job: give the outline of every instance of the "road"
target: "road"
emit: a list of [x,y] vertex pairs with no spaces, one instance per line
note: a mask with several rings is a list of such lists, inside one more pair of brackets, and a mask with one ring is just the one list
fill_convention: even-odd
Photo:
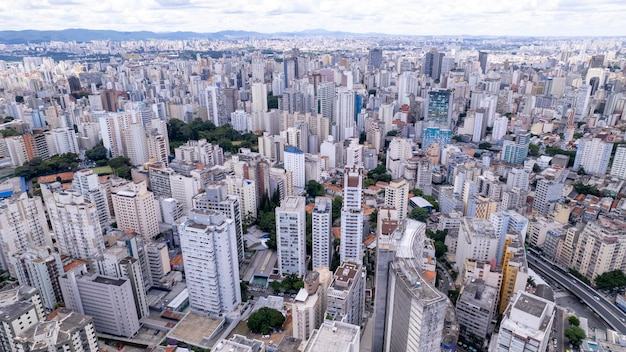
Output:
[[564,335],[565,317],[564,311],[558,307],[557,312],[555,318],[555,322],[558,324],[557,327],[556,337],[557,341],[557,349],[554,350],[557,351],[565,351],[565,339]]
[[436,283],[437,288],[443,293],[447,295],[448,291],[456,289],[454,281],[447,270],[445,266],[437,259],[436,266],[436,270],[439,275],[439,282]]
[[566,274],[559,270],[543,258],[538,257],[529,251],[527,254],[528,261],[528,265],[535,270],[539,271],[565,288],[581,300],[594,311],[611,327],[622,334],[626,334],[626,314],[609,301],[603,297],[590,287],[570,274]]

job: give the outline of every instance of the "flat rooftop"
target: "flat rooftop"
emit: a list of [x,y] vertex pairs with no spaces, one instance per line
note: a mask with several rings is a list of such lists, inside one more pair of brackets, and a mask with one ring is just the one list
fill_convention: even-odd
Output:
[[126,281],[127,280],[107,277],[101,276],[96,276],[93,280],[93,282],[109,285],[122,286]]
[[538,318],[541,317],[546,307],[546,303],[529,295],[524,295],[518,299],[515,303],[514,308],[532,315]]
[[173,328],[167,336],[172,339],[185,342],[192,345],[204,348],[208,348],[213,347],[205,345],[205,341],[208,341],[213,334],[224,324],[224,319],[216,319],[192,312],[190,312]]
[[350,351],[352,344],[360,339],[360,327],[350,324],[335,322],[322,324],[318,330],[314,331],[304,352]]

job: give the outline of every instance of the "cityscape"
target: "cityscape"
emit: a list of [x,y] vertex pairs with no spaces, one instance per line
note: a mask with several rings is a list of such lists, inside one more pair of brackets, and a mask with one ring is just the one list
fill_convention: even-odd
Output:
[[[256,3],[240,11],[182,0],[159,0],[108,26],[104,22],[127,11],[117,10],[97,21],[110,5],[98,4],[69,30],[61,13],[69,4],[51,0],[30,14],[41,26],[26,23],[21,12],[0,27],[0,348],[4,352],[210,352],[385,352],[626,351],[626,31],[617,22],[626,6],[617,2],[605,28],[586,31],[573,19],[563,19],[561,28],[548,29],[549,15],[565,11],[561,2],[548,4],[529,33],[517,32],[530,15],[522,5],[508,28],[497,31],[498,21],[478,28],[479,19],[468,19],[466,28],[454,21],[460,10],[449,9],[450,19],[432,8],[432,34],[403,19],[392,27],[381,3],[356,10],[343,24],[321,25],[316,15],[329,13],[329,5]],[[191,12],[220,12],[225,20],[251,19],[235,28],[206,24]],[[567,11],[589,10],[589,19],[606,14],[610,0],[588,5],[568,2]],[[492,18],[505,9],[480,10],[471,2],[465,10]],[[190,19],[170,17],[158,21],[164,10]],[[419,6],[407,3],[407,13],[418,12]],[[404,4],[391,1],[388,8],[399,9]],[[364,26],[373,17],[382,22]]]

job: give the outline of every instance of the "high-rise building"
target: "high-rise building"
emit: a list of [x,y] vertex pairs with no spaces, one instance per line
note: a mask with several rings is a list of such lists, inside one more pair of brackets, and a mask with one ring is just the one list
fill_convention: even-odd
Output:
[[609,135],[605,134],[600,134],[592,138],[584,138],[579,140],[573,167],[574,170],[578,170],[582,167],[586,174],[600,175],[605,174],[612,154],[613,143],[608,140]]
[[204,192],[197,195],[193,198],[193,208],[198,209],[213,210],[221,212],[227,217],[234,221],[236,234],[238,258],[241,263],[244,259],[244,250],[243,225],[243,221],[251,221],[251,219],[244,219],[242,215],[242,210],[239,197],[235,195],[228,195],[228,185],[224,182],[215,182],[207,185]]
[[497,255],[498,241],[499,236],[496,234],[492,225],[488,220],[476,218],[466,218],[462,219],[459,230],[456,255],[455,259],[458,270],[462,271],[465,260],[469,259],[481,261],[489,261],[495,259]]
[[161,280],[171,271],[171,266],[169,257],[167,244],[163,242],[152,242],[146,246],[146,254],[151,278],[150,281],[156,286],[160,285]]
[[542,179],[537,182],[534,201],[533,199],[532,210],[545,217],[549,215],[548,214],[562,198],[563,184],[554,180]]
[[71,128],[55,128],[50,131],[53,139],[55,148],[56,154],[61,154],[70,153],[79,154],[79,148],[77,138],[75,131]]
[[484,51],[479,51],[479,60],[481,69],[483,74],[486,74],[487,72],[487,67],[488,53]]
[[504,314],[497,337],[497,351],[523,351],[528,350],[545,351],[548,347],[550,339],[550,334],[554,321],[556,308],[555,303],[529,293],[523,291],[519,291],[516,296],[508,306]]
[[610,171],[611,176],[614,176],[622,179],[626,178],[626,145],[622,144],[618,145],[616,150],[611,168],[611,173]]
[[365,272],[362,264],[349,261],[344,261],[336,270],[327,292],[327,300],[326,319],[339,321],[359,326],[362,324],[365,302]]
[[432,121],[439,127],[446,129],[450,128],[452,120],[453,102],[452,103],[454,93],[450,90],[436,89],[428,92],[428,102],[425,113],[426,116],[425,121]]
[[259,112],[265,112],[268,110],[267,95],[267,88],[265,84],[260,82],[256,82],[251,85],[252,100],[252,104],[251,111],[253,114]]
[[110,227],[111,220],[110,216],[111,210],[109,207],[105,190],[100,188],[98,177],[91,169],[83,169],[77,171],[74,173],[72,186],[78,189],[82,195],[83,195],[88,199],[96,204],[100,225],[104,230]]
[[255,181],[239,177],[226,177],[225,181],[228,186],[228,194],[237,196],[239,197],[241,206],[243,219],[256,219],[257,215],[257,189]]
[[291,196],[285,198],[276,209],[276,236],[278,259],[278,266],[280,275],[285,276],[293,273],[299,277],[304,277],[306,273],[306,223],[305,208],[306,202],[304,197],[297,197]]
[[332,199],[325,197],[316,197],[312,215],[312,268],[315,270],[325,267],[330,268],[332,258],[333,244],[333,238],[331,233],[332,221]]
[[0,315],[0,320],[3,324],[0,328],[0,348],[3,351],[18,351],[17,346],[18,338],[45,318],[44,308],[42,304],[40,293],[37,289],[29,286],[21,286],[16,288],[0,291],[0,309],[4,312],[11,312],[11,314],[4,314]]
[[212,210],[192,209],[188,214],[188,220],[179,225],[181,248],[185,265],[185,271],[191,309],[204,314],[220,314],[234,311],[241,302],[238,255],[235,222],[220,212]]
[[382,49],[378,48],[373,48],[369,50],[369,64],[372,68],[376,69],[380,69],[382,65],[383,58]]
[[324,321],[327,303],[327,291],[332,275],[328,269],[323,269],[309,273],[304,280],[304,287],[300,289],[294,300],[292,307],[293,335],[296,339],[304,340],[308,339],[311,335],[314,329],[317,329]]
[[59,278],[59,282],[66,307],[72,310],[92,317],[97,331],[103,333],[129,338],[135,335],[140,328],[139,318],[135,306],[135,300],[130,280],[104,276],[96,274],[90,274],[82,270],[68,272]]
[[63,192],[56,192],[46,199],[46,206],[57,246],[61,254],[65,254],[78,259],[91,260],[100,255],[104,247],[104,242],[102,236],[102,229],[99,222],[98,211],[95,203],[88,200],[77,191],[72,190],[68,190]]
[[501,262],[502,280],[500,287],[498,312],[502,314],[513,296],[517,292],[525,289],[529,275],[525,249],[520,233],[515,233],[506,234]]
[[353,91],[341,86],[337,91],[336,116],[336,120],[334,124],[336,131],[334,135],[336,140],[341,141],[356,135],[355,127],[356,123],[355,104],[355,95]]
[[285,170],[293,172],[293,186],[300,189],[304,189],[305,185],[305,155],[303,151],[298,148],[294,146],[286,146],[284,152],[284,156],[285,160],[284,165]]
[[12,277],[17,277],[16,268],[12,265],[11,258],[15,254],[26,251],[31,248],[46,247],[52,247],[52,242],[48,227],[43,204],[40,197],[29,198],[26,192],[20,194],[0,201],[0,238],[2,242],[2,246],[0,246],[0,267],[4,270],[8,271]]
[[344,172],[343,193],[341,215],[341,232],[340,257],[341,263],[350,260],[358,263],[362,263],[363,257],[362,245],[363,237],[363,208],[362,203],[363,171],[363,167],[354,167],[350,168],[345,168]]
[[146,181],[131,182],[125,187],[112,193],[112,199],[115,216],[118,227],[123,230],[131,230],[140,234],[147,239],[154,238],[159,232],[156,208],[153,193],[147,190]]
[[39,289],[43,306],[50,311],[54,310],[58,302],[62,302],[62,295],[58,281],[58,277],[63,274],[63,265],[59,254],[44,248],[33,248],[28,251],[14,255],[11,259],[17,275],[16,276],[20,285],[27,285]]
[[570,266],[592,281],[599,275],[604,273],[622,268],[626,262],[623,254],[626,249],[626,245],[624,241],[626,238],[626,231],[623,230],[623,221],[616,219],[612,219],[602,216],[598,220],[588,223],[581,232],[571,261]]
[[450,143],[452,135],[450,129],[442,129],[438,127],[428,127],[424,129],[422,139],[422,150],[426,150],[436,142],[441,150],[445,145],[451,144]]
[[523,164],[527,157],[528,157],[528,153],[530,141],[530,133],[523,133],[519,132],[515,135],[514,140],[504,140],[502,150],[502,161],[513,164]]
[[384,204],[389,207],[392,207],[396,209],[398,213],[398,222],[402,221],[406,218],[408,211],[408,199],[409,185],[407,181],[403,179],[391,181],[385,189],[385,195]]
[[473,335],[481,339],[485,340],[490,330],[491,321],[496,315],[496,304],[498,297],[498,289],[488,285],[481,279],[474,279],[464,285],[456,303],[456,311],[461,333],[466,339]]
[[453,306],[445,295],[431,285],[422,273],[424,242],[425,238],[425,224],[410,219],[399,225],[392,235],[378,238],[376,272],[376,291],[373,322],[372,351],[438,351],[443,341],[453,341],[449,344],[456,344],[456,335],[448,330],[456,330],[456,319]]

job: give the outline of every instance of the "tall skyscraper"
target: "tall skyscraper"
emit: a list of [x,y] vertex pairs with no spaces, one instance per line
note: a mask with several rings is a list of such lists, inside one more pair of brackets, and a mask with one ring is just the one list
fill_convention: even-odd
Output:
[[51,311],[55,309],[57,303],[63,301],[62,294],[58,282],[58,277],[63,274],[63,265],[59,254],[54,252],[49,253],[48,249],[44,248],[33,248],[28,251],[23,253],[15,254],[11,259],[17,275],[16,276],[20,285],[27,285],[39,289],[44,307]]
[[252,104],[251,111],[253,114],[259,112],[265,112],[268,110],[267,95],[267,89],[265,84],[260,82],[256,82],[251,85],[252,100]]
[[204,314],[220,314],[234,311],[241,302],[239,267],[235,222],[227,218],[223,213],[212,210],[192,209],[188,214],[188,220],[179,225],[181,248],[183,256],[191,309]]
[[333,239],[331,234],[332,220],[332,199],[325,197],[316,197],[312,215],[312,266],[313,270],[319,269],[325,267],[330,268],[332,257],[332,247]]
[[344,87],[340,87],[337,94],[336,113],[336,123],[335,121],[336,132],[335,136],[337,141],[341,141],[356,135],[355,124],[356,126],[355,101],[355,96],[354,92]]
[[0,267],[4,270],[9,271],[12,277],[17,277],[16,269],[11,261],[11,257],[18,253],[27,251],[28,249],[42,247],[51,247],[52,243],[45,214],[44,207],[40,197],[29,198],[27,193],[25,192],[0,201],[0,239],[3,243],[0,247]]
[[426,107],[426,121],[432,121],[438,127],[449,129],[451,125],[452,119],[453,103],[452,105],[453,96],[453,92],[449,90],[438,89],[436,90],[432,90],[428,92],[428,103]]
[[622,179],[626,178],[626,145],[621,144],[617,147],[614,158],[611,168],[611,175]]
[[101,254],[104,247],[104,242],[102,236],[102,229],[99,222],[98,211],[95,203],[88,200],[77,191],[71,190],[54,193],[46,199],[46,204],[56,243],[61,254],[65,254],[79,259],[90,260],[94,259]]
[[483,74],[486,74],[487,72],[487,67],[488,53],[484,51],[479,51],[479,60],[481,69]]
[[408,198],[409,186],[408,182],[404,178],[399,180],[391,181],[385,189],[385,197],[384,201],[385,205],[391,207],[395,208],[398,212],[398,221],[402,221],[406,219],[408,208]]
[[341,262],[351,260],[358,263],[362,263],[363,257],[362,245],[363,237],[363,214],[362,199],[363,177],[363,168],[354,166],[351,168],[345,168],[344,173],[342,208],[341,211],[341,231],[340,258]]
[[159,232],[157,213],[153,193],[147,190],[146,181],[128,183],[127,186],[112,193],[112,199],[114,212],[118,227],[123,230],[131,230],[141,234],[144,238],[149,239],[155,237]]
[[86,198],[95,203],[98,210],[98,214],[100,225],[104,230],[110,227],[111,220],[110,216],[111,210],[109,207],[105,190],[100,188],[98,177],[91,169],[83,169],[77,171],[74,173],[72,186],[78,189]]
[[336,90],[334,82],[325,82],[320,84],[318,90],[317,95],[319,107],[319,112],[323,117],[327,118],[331,125],[336,123],[336,97]]
[[298,148],[294,146],[286,146],[284,152],[284,156],[285,160],[284,165],[285,170],[293,172],[293,186],[300,189],[304,189],[305,185],[305,155],[303,151]]
[[382,64],[383,57],[382,53],[382,49],[378,48],[373,48],[369,50],[369,64],[372,68],[377,69],[381,68]]
[[299,277],[304,277],[306,273],[306,267],[305,263],[306,257],[306,223],[305,208],[306,202],[304,197],[297,197],[291,196],[285,198],[276,209],[276,238],[278,258],[279,273],[283,276],[291,274],[295,274]]
[[238,258],[241,263],[244,259],[244,255],[243,222],[242,209],[239,196],[228,194],[228,185],[224,182],[209,183],[205,188],[205,192],[197,195],[193,198],[193,207],[196,209],[215,210],[223,213],[230,219],[234,221],[237,240],[237,244]]
[[504,140],[502,150],[502,161],[513,164],[523,164],[527,157],[528,157],[528,153],[530,141],[530,133],[525,133],[519,132],[515,134],[514,140]]
[[608,166],[612,151],[613,144],[609,138],[611,137],[606,134],[600,134],[592,138],[584,138],[579,140],[573,167],[574,171],[583,168],[585,173],[594,175],[601,174],[599,175],[605,174]]
[[533,201],[532,210],[543,216],[547,216],[550,211],[554,209],[555,205],[562,199],[563,183],[552,180],[544,179],[540,179],[537,184],[535,193],[535,197]]

